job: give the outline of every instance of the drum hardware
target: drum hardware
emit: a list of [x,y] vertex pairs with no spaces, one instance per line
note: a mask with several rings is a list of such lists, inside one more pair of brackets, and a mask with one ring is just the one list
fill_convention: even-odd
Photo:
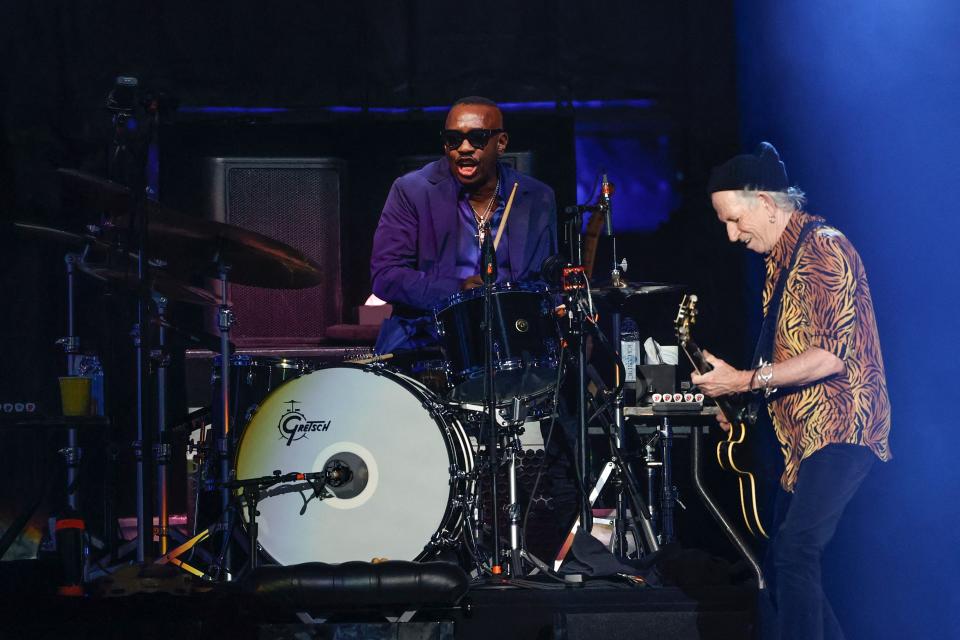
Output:
[[[153,430],[146,427],[145,376],[150,352],[147,328],[155,323],[165,329],[171,327],[164,318],[154,319],[145,302],[146,293],[155,288],[175,299],[201,304],[210,304],[218,300],[219,351],[222,357],[222,416],[217,448],[220,458],[220,480],[229,480],[231,471],[229,380],[230,328],[234,318],[228,302],[227,273],[232,281],[250,285],[289,288],[311,286],[319,281],[319,268],[307,258],[287,245],[262,235],[225,224],[187,217],[143,196],[144,190],[131,189],[112,181],[73,170],[60,170],[66,193],[74,197],[74,201],[107,215],[107,221],[95,228],[99,234],[97,246],[124,246],[128,240],[137,264],[136,279],[115,270],[92,267],[87,270],[98,279],[123,283],[138,293],[137,319],[131,332],[136,352],[137,380],[137,436],[135,447],[137,470],[138,562],[144,562],[151,537],[153,474],[148,473],[151,455],[145,456],[144,451],[153,453]],[[220,295],[212,300],[209,294],[178,283],[170,274],[185,278],[214,272],[220,281]],[[127,175],[138,175],[132,166],[143,160],[139,153],[135,159],[120,131],[114,142],[119,157],[132,167],[120,167],[120,160],[112,163],[111,176],[124,169]],[[148,140],[156,129],[156,114],[152,114],[145,129]],[[149,260],[143,250],[149,236],[153,253]],[[229,491],[225,491],[221,502],[225,510],[229,502]],[[115,124],[132,114],[118,111]],[[161,271],[152,267],[161,263],[169,268]],[[200,335],[194,342],[206,343]]]
[[[311,499],[321,500],[333,496],[325,488],[328,483],[334,487],[343,485],[342,469],[325,469],[320,472],[290,472],[283,474],[277,469],[271,475],[248,479],[229,481],[223,488],[230,490],[240,490],[238,497],[247,516],[247,529],[249,548],[249,557],[247,567],[249,571],[255,570],[259,564],[258,540],[259,526],[257,522],[258,505],[264,492],[269,488],[279,484],[298,482],[306,482],[312,491]],[[229,531],[225,537],[229,538]],[[310,499],[305,499],[305,503]]]
[[[571,242],[573,265],[562,265],[562,258],[549,257],[542,270],[557,279],[565,299],[565,309],[569,324],[569,333],[577,342],[577,413],[579,432],[579,468],[582,490],[582,498],[579,525],[587,534],[590,530],[591,504],[586,489],[590,484],[587,451],[588,444],[586,339],[588,330],[599,340],[609,346],[604,335],[596,325],[592,293],[584,264],[583,212],[596,211],[603,214],[607,236],[612,238],[612,250],[611,288],[619,290],[625,287],[620,266],[626,266],[617,259],[615,237],[612,226],[611,197],[614,189],[604,174],[601,198],[597,205],[578,205],[564,209],[568,214],[566,236]],[[615,388],[611,393],[615,433],[610,432],[611,458],[603,468],[613,467],[620,476],[616,483],[615,552],[625,558],[627,549],[625,536],[627,526],[637,527],[627,517],[626,501],[623,489],[627,489],[629,499],[634,505],[634,517],[640,515],[641,533],[649,551],[654,552],[659,548],[649,517],[649,512],[636,486],[635,481],[623,458],[622,447],[625,441],[625,426],[623,412],[623,366],[617,349],[610,349],[617,364],[615,375]],[[613,313],[613,344],[619,345],[619,313]]]
[[157,507],[159,512],[158,529],[159,551],[161,555],[167,553],[169,540],[168,465],[170,458],[170,445],[168,440],[166,406],[168,357],[165,351],[167,345],[166,330],[164,326],[167,306],[167,298],[155,292],[153,298],[156,308],[156,316],[159,322],[158,335],[158,350],[154,362],[156,369],[156,414],[157,442],[154,447],[155,451]]
[[[497,261],[490,221],[485,219],[481,224],[479,230],[481,242],[481,266],[483,301],[484,364],[484,403],[487,413],[487,462],[489,467],[490,490],[492,505],[492,547],[491,572],[496,578],[502,573],[498,510],[499,506],[497,485],[498,449],[500,442],[496,420],[497,402],[494,364],[495,360],[495,342],[493,324],[494,315],[492,297],[492,288],[497,279]],[[517,540],[515,524],[511,522],[511,545],[512,557],[511,570],[522,577],[523,573],[515,543]],[[510,485],[515,486],[515,476],[511,476]],[[515,472],[515,467],[511,467],[511,471]],[[515,506],[512,502],[510,508]]]
[[[497,405],[509,406],[515,397],[520,397],[526,405],[550,394],[557,367],[558,327],[545,287],[539,284],[502,282],[492,284],[494,321],[493,359],[497,385]],[[436,373],[447,378],[450,389],[447,395],[453,402],[474,407],[485,407],[484,384],[486,377],[486,335],[481,327],[485,326],[486,293],[482,287],[452,295],[434,310],[435,325],[443,346],[442,370]],[[428,362],[421,362],[420,367],[427,369]]]
[[[236,470],[237,478],[260,477],[276,469],[336,473],[345,466],[350,474],[339,473],[339,487],[327,486],[333,497],[307,505],[301,497],[281,489],[260,501],[260,544],[265,556],[279,563],[368,561],[376,557],[411,560],[430,558],[443,545],[462,537],[476,480],[473,450],[457,413],[442,403],[418,381],[381,365],[326,365],[289,381],[269,393],[241,435],[237,449]],[[322,545],[307,542],[323,539]]]

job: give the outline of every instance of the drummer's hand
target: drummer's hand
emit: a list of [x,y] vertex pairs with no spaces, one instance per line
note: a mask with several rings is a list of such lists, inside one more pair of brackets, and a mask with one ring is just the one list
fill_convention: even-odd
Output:
[[465,279],[461,283],[461,290],[469,290],[483,285],[482,277],[478,274],[475,274]]
[[713,398],[748,391],[752,375],[752,371],[743,371],[736,369],[721,359],[717,358],[704,349],[703,353],[705,360],[714,368],[709,372],[702,375],[695,373],[691,374],[691,382],[698,387],[704,394]]

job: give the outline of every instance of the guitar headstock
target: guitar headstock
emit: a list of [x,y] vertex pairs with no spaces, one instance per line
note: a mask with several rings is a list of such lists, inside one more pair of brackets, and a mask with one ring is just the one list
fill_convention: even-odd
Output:
[[691,340],[691,327],[696,321],[698,297],[694,294],[685,294],[681,302],[675,322],[675,329],[677,337],[681,345],[685,345]]

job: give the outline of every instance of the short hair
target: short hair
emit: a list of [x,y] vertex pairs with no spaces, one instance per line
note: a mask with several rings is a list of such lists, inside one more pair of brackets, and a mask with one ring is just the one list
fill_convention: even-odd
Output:
[[503,117],[503,113],[498,104],[492,100],[488,98],[480,96],[466,96],[457,100],[452,104],[445,117],[449,117],[449,113],[456,107],[460,105],[481,105],[491,107],[495,109],[500,115],[502,121]]
[[799,188],[795,186],[788,187],[785,191],[770,191],[758,189],[752,186],[748,186],[740,191],[743,198],[748,199],[754,199],[762,191],[770,195],[777,207],[786,211],[801,211],[807,202],[806,194]]

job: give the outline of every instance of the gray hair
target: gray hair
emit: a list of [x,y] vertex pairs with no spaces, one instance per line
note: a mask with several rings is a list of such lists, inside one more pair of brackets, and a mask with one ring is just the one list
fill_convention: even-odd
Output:
[[801,211],[807,202],[806,194],[799,188],[794,186],[788,187],[786,191],[764,191],[749,186],[741,190],[741,195],[744,199],[751,200],[756,198],[761,191],[768,194],[773,199],[776,206],[781,209],[787,211]]

